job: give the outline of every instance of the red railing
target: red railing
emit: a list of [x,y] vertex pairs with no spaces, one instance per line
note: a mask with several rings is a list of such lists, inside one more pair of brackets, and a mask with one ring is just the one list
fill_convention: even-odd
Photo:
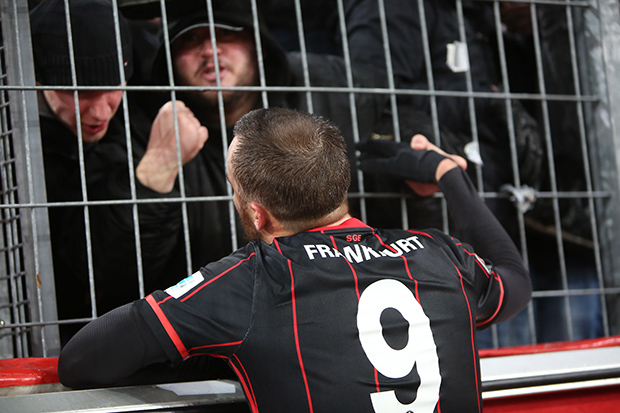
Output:
[[6,359],[0,360],[0,387],[24,386],[58,382],[58,374],[57,372],[58,358],[16,358],[14,359]]

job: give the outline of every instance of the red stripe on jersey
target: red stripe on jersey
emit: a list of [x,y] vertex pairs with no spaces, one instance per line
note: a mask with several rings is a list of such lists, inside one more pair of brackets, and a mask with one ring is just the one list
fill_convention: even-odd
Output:
[[411,274],[410,271],[407,260],[405,256],[402,256],[407,274],[410,279],[414,281],[415,289],[415,295],[416,299],[420,304],[418,287],[418,283],[417,279],[414,279]]
[[[358,279],[357,274],[349,260],[345,258],[343,258],[344,260],[349,266],[353,275],[355,284],[355,289],[358,301],[359,301],[360,297]],[[331,239],[335,250],[338,251],[338,248],[336,244],[334,236],[330,236]]]
[[417,295],[417,281],[413,279],[413,278],[409,269],[408,263],[406,257],[403,255],[401,258],[403,259],[405,267],[408,277],[412,280],[416,281],[416,297]]
[[246,383],[250,393],[248,396],[252,398],[251,399],[256,407],[256,411],[258,411],[257,403],[256,401],[256,397],[254,393],[253,388],[250,382],[249,376],[243,365],[237,355],[233,355],[234,358],[239,366],[242,370],[247,383]]
[[[389,249],[393,252],[397,252],[396,251],[393,247],[384,243],[380,236],[373,231],[373,235],[379,240],[380,244]],[[377,392],[380,392],[380,388],[378,376],[378,372],[376,368],[374,368],[375,381],[377,390]]]
[[433,237],[429,234],[425,232],[418,231],[412,230],[408,230],[406,231],[415,234],[422,235],[430,238],[433,239]]
[[500,288],[500,295],[498,305],[493,315],[486,320],[476,323],[477,326],[483,326],[490,323],[498,314],[502,306],[505,293],[502,280],[494,271],[489,272],[487,267],[482,263],[482,259],[475,254],[464,249],[467,254],[475,256],[475,260],[478,266],[482,269],[483,273],[488,277],[486,278],[494,277],[498,281]]
[[502,307],[503,303],[503,299],[505,294],[504,290],[503,283],[500,277],[495,274],[495,272],[492,272],[492,274],[497,281],[499,282],[500,290],[500,297],[498,305],[493,315],[486,320],[479,322],[476,323],[477,326],[483,326],[490,323],[497,315]]
[[158,305],[160,305],[164,303],[170,299],[174,299],[174,297],[173,296],[169,296],[164,299],[158,302]]
[[[475,253],[471,252],[466,249],[463,249],[464,252],[471,256],[475,256],[476,258],[475,260],[478,265],[483,271],[487,278],[490,278],[490,274],[486,266],[482,264],[479,260],[482,260]],[[457,245],[461,245],[463,244],[459,244]]]
[[292,264],[290,260],[287,260],[290,274],[291,278],[291,289],[292,303],[293,323],[295,340],[298,359],[303,378],[308,400],[309,408],[310,412],[313,413],[313,407],[307,378],[300,349],[300,345],[298,331],[297,315],[296,306],[295,290],[294,285],[294,278],[292,268]]
[[242,343],[242,340],[234,342],[214,344],[196,347],[191,348],[189,351],[193,351],[201,349],[211,348],[218,347],[233,346],[238,345]]
[[229,358],[231,368],[232,368],[239,379],[251,409],[252,413],[257,413],[259,412],[254,394],[252,389],[249,383],[249,379],[241,363],[238,358],[234,356],[237,361],[242,369],[244,374],[241,373],[235,364]]
[[237,263],[213,278],[207,282],[206,282],[200,286],[195,288],[192,292],[182,299],[181,300],[182,303],[191,297],[203,288],[207,286],[211,283],[220,278],[240,265],[246,261],[247,261],[253,256],[257,253],[253,252],[246,258],[241,260]]
[[283,254],[280,247],[279,243],[276,238],[275,240],[274,238],[274,242],[278,251],[282,256]]
[[[416,299],[419,303],[418,286],[418,281],[413,278],[410,272],[407,260],[404,256],[402,256],[407,274],[410,279],[414,281],[415,287],[415,293]],[[396,249],[389,245],[384,243],[382,239],[376,234],[374,234],[375,236],[383,246],[391,250],[392,252],[397,253]],[[424,235],[426,235],[430,237],[430,235],[420,232],[413,231],[409,231],[409,232],[414,233],[418,233]]]
[[[359,286],[357,274],[352,265],[346,258],[344,258],[351,270],[354,278],[356,294],[359,303],[360,295],[359,290]],[[376,386],[377,393],[378,392],[380,392],[380,387],[378,377],[378,372],[376,368],[372,368],[374,369],[374,375]],[[331,239],[334,247],[338,252],[338,249],[335,240],[334,236],[330,236]],[[373,233],[374,235],[374,230]]]
[[473,361],[475,373],[476,385],[477,394],[478,408],[479,413],[481,412],[480,393],[478,384],[479,380],[478,375],[478,368],[476,360],[476,353],[474,339],[474,324],[471,313],[471,309],[469,301],[464,287],[463,278],[461,273],[455,264],[454,266],[460,278],[462,290],[464,295],[465,300],[467,304],[469,314],[470,322],[470,332],[472,351]]
[[384,243],[382,239],[376,234],[374,234],[377,239],[378,239],[382,246],[386,247],[386,248],[395,253],[398,253],[398,251],[391,246]]
[[476,262],[478,265],[483,271],[486,274],[487,278],[490,278],[491,275],[488,270],[481,262],[476,259]]
[[184,360],[188,358],[189,354],[177,333],[152,295],[150,295],[145,298],[147,302],[153,310],[164,328],[169,337],[173,343]]

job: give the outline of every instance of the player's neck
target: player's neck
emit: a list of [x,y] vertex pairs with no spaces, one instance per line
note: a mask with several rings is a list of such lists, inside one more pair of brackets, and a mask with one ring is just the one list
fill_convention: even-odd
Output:
[[343,224],[346,221],[352,218],[350,214],[347,211],[347,213],[337,220],[329,224],[325,225],[321,225],[321,227],[330,227],[339,226]]
[[314,228],[319,227],[323,227],[336,226],[340,225],[345,221],[351,218],[351,216],[349,213],[348,204],[345,200],[340,206],[324,217],[320,220],[315,223],[318,224],[313,226]]
[[342,205],[330,213],[320,219],[305,223],[291,223],[285,224],[277,220],[272,220],[267,228],[261,232],[261,239],[270,245],[275,238],[289,236],[316,228],[338,226],[352,217],[349,213],[347,204],[343,203]]

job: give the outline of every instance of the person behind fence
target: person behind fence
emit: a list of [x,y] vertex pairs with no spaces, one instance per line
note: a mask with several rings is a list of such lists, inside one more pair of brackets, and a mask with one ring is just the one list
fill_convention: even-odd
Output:
[[[437,116],[440,123],[455,133],[458,140],[453,146],[470,161],[470,176],[474,179],[475,166],[480,165],[485,191],[500,191],[502,185],[514,183],[511,159],[508,112],[505,100],[477,97],[471,101],[460,93],[470,90],[476,93],[494,94],[503,91],[503,80],[500,72],[493,4],[473,1],[427,0],[420,3],[400,0],[387,0],[384,5],[388,39],[383,39],[379,10],[375,0],[347,0],[345,4],[348,21],[354,23],[348,30],[351,58],[354,64],[371,61],[380,66],[386,66],[384,43],[389,40],[395,86],[401,89],[430,90],[431,80],[434,90],[457,92],[453,95],[440,95],[435,98]],[[543,157],[542,142],[536,121],[519,100],[510,100],[520,182],[535,187],[539,186]],[[487,199],[492,209],[511,233],[516,232],[515,211],[506,199]],[[411,104],[429,113],[432,111],[432,101],[427,94],[411,95]],[[431,73],[427,73],[426,58],[430,64]]]
[[[337,0],[303,0],[299,1],[300,19],[297,18],[296,4],[287,0],[258,0],[257,7],[264,17],[266,25],[282,47],[287,51],[298,51],[302,49],[301,42],[304,42],[303,46],[308,53],[330,54],[342,56],[342,50],[339,46],[337,41],[338,13]],[[300,25],[303,29],[303,40],[299,35]]]
[[[37,90],[40,129],[44,163],[47,198],[48,202],[79,201],[94,197],[89,187],[83,195],[80,168],[82,159],[86,167],[85,174],[90,183],[93,178],[88,170],[99,143],[106,135],[117,134],[124,135],[120,111],[123,90],[79,90],[75,99],[76,91],[69,89],[50,89],[51,86],[108,87],[122,85],[121,66],[125,80],[130,78],[133,70],[132,45],[126,23],[121,17],[116,25],[111,4],[105,0],[69,0],[73,60],[71,58],[65,13],[65,2],[61,0],[46,0],[31,10],[30,19],[36,84],[47,87]],[[59,319],[90,316],[88,269],[86,254],[84,209],[80,207],[53,207],[48,209]],[[119,34],[122,57],[118,55],[115,33]],[[75,330],[75,326],[62,326],[60,331]],[[105,249],[111,249],[112,245],[105,245]],[[97,266],[99,255],[95,254]]]
[[385,173],[426,185],[438,185],[444,194],[453,217],[471,241],[474,248],[438,230],[387,230],[372,228],[349,214],[347,203],[350,170],[345,142],[338,128],[324,117],[288,109],[273,108],[252,110],[237,122],[228,153],[228,178],[235,191],[233,199],[251,243],[220,260],[207,265],[178,284],[121,307],[89,323],[61,351],[58,370],[61,383],[73,389],[139,383],[145,370],[152,380],[153,365],[178,366],[195,356],[207,354],[226,359],[238,376],[252,412],[393,411],[397,410],[457,412],[481,410],[480,373],[474,330],[506,320],[521,310],[530,299],[531,287],[528,273],[513,242],[480,198],[461,166],[464,160],[440,151],[419,134],[410,145],[368,140],[360,145],[360,167],[372,173]]
[[[527,232],[529,265],[535,289],[540,291],[569,289],[574,290],[590,290],[591,294],[570,295],[570,310],[565,305],[565,298],[553,296],[539,298],[533,302],[534,315],[536,323],[536,339],[538,343],[571,340],[582,340],[604,336],[603,317],[596,261],[596,254],[591,219],[594,212],[590,207],[588,198],[572,197],[559,197],[557,205],[562,233],[562,246],[558,247],[553,199],[540,198],[524,218]],[[552,153],[553,175],[547,162],[543,165],[541,190],[574,193],[587,190],[587,168],[584,164],[583,133],[579,125],[579,106],[570,101],[550,100],[546,104]],[[542,70],[546,95],[576,95],[570,39],[570,24],[564,9],[548,5],[538,5],[535,15],[540,38]],[[516,93],[539,93],[537,65],[534,52],[533,24],[530,3],[501,3],[502,21],[506,23],[507,31],[520,42],[514,41],[521,48],[515,59],[519,59],[519,65],[531,70],[520,70],[517,75],[524,86],[521,90],[513,89]],[[538,118],[544,119],[539,108]],[[563,282],[563,270],[566,276]]]
[[[244,114],[265,104],[264,98],[269,106],[287,107],[308,110],[307,94],[270,91],[264,96],[259,91],[247,89],[261,84],[251,3],[246,0],[213,2],[213,28],[204,2],[168,2],[168,46],[162,32],[160,49],[157,53],[147,87],[169,85],[171,77],[181,89],[175,92],[175,101],[171,101],[171,92],[158,90],[129,90],[128,103],[132,147],[130,153],[124,136],[113,136],[101,143],[101,155],[122,177],[106,188],[106,199],[131,199],[131,176],[127,167],[126,153],[132,154],[135,167],[135,183],[139,198],[185,198],[228,195],[223,151],[232,137],[232,126]],[[183,207],[187,212],[188,243],[185,237],[181,203],[142,203],[138,206],[141,233],[148,235],[147,240],[161,240],[156,247],[142,250],[144,273],[161,284],[162,280],[185,271],[189,274],[199,268],[200,263],[216,260],[233,250],[232,236],[244,241],[240,223],[238,233],[231,231],[231,212],[227,202],[206,201],[202,202],[188,202]],[[260,41],[266,86],[298,86],[304,84],[299,52],[286,54],[265,28],[259,24]],[[314,93],[312,97],[313,111],[333,118],[347,137],[350,163],[355,166],[352,123],[349,94]],[[309,56],[315,69],[310,73],[311,85],[346,86],[344,60],[334,56]],[[374,125],[383,115],[388,96],[359,93],[357,100],[360,136],[370,136]],[[126,244],[133,243],[132,210],[115,208],[117,220],[109,225],[113,227],[125,225]],[[135,254],[135,248],[128,246],[114,262],[128,262],[118,270],[128,274],[137,272],[129,256]],[[201,125],[208,127],[209,139],[196,140],[194,135],[185,132],[189,124],[190,131]],[[177,107],[179,138],[182,169],[177,165],[177,146],[172,113]],[[374,74],[359,71],[356,75],[357,82],[375,86]],[[171,131],[157,139],[152,138],[153,131],[164,127]],[[221,113],[217,88],[219,78],[219,86],[230,88],[221,92],[222,104]],[[167,123],[162,120],[162,109],[168,109],[169,117]],[[212,47],[211,29],[214,29],[217,54]],[[168,51],[173,72],[168,73]],[[146,12],[143,18],[151,18],[155,16]],[[133,9],[132,16],[139,14],[139,9]],[[182,253],[187,244],[190,254]],[[206,230],[212,236],[204,237]]]
[[[388,40],[394,81],[397,88],[427,91],[435,90],[450,93],[433,97],[423,94],[408,95],[402,98],[411,105],[430,114],[435,112],[439,123],[454,133],[448,135],[442,134],[441,145],[450,144],[449,149],[468,158],[470,178],[475,182],[481,181],[481,190],[497,193],[501,196],[484,198],[487,204],[515,240],[519,238],[519,223],[517,209],[505,195],[511,190],[517,191],[514,171],[518,171],[519,188],[539,188],[542,174],[543,146],[538,123],[519,100],[476,97],[471,99],[463,96],[463,92],[494,94],[499,95],[505,84],[501,74],[497,44],[496,25],[492,3],[475,1],[429,0],[420,1],[385,0],[384,7],[388,39],[382,38],[380,15],[376,0],[345,0],[349,46],[353,64],[372,62],[379,66],[387,66],[384,45]],[[523,315],[500,327],[499,344],[503,346],[528,344],[532,341],[527,326],[527,314]],[[484,339],[488,348],[495,344],[490,335]],[[515,155],[511,151],[511,133],[514,138]],[[519,69],[514,72],[523,71],[523,62],[519,62]]]
[[[30,15],[36,83],[45,87],[38,91],[41,135],[44,160],[47,197],[49,202],[119,200],[133,197],[128,191],[119,196],[118,187],[129,187],[127,181],[128,160],[126,154],[107,142],[126,142],[127,138],[124,122],[122,91],[109,88],[123,85],[119,67],[123,68],[125,82],[133,79],[134,65],[133,43],[126,20],[120,15],[116,24],[111,3],[105,0],[72,0],[68,2],[71,19],[72,51],[69,47],[64,0],[46,0],[40,5],[32,9]],[[140,298],[137,252],[132,206],[111,204],[87,207],[57,206],[48,208],[58,315],[60,320],[85,318],[104,313],[130,300]],[[162,288],[177,280],[160,280],[160,274],[170,268],[167,261],[151,251],[160,252],[178,238],[179,222],[168,219],[159,220],[156,228],[147,224],[167,213],[172,206],[158,204],[153,208],[139,207],[140,233],[144,289]],[[176,115],[182,126],[178,132],[186,147],[182,156],[192,156],[203,146],[207,133],[190,111],[179,105]],[[148,134],[153,144],[174,139],[173,107],[168,103],[160,109]],[[76,86],[93,88],[77,91],[78,119],[73,89],[55,90],[53,86],[72,87],[72,54],[75,67]],[[83,324],[61,324],[61,344],[65,343]],[[158,193],[138,183],[135,188],[137,198],[156,198]],[[121,61],[117,49],[116,32],[120,37]],[[90,237],[87,242],[86,218]]]
[[[302,65],[302,56],[297,52],[285,52],[261,21],[261,15],[254,16],[250,0],[233,0],[224,2],[213,1],[213,28],[204,1],[168,3],[168,46],[165,42],[167,36],[161,35],[161,46],[154,61],[148,85],[169,86],[171,77],[175,85],[184,87],[175,94],[197,117],[215,139],[208,139],[201,154],[210,165],[218,165],[219,173],[210,177],[217,194],[226,194],[226,186],[223,174],[222,143],[222,127],[230,140],[232,126],[243,115],[252,109],[265,106],[286,107],[312,111],[331,118],[340,126],[349,142],[353,143],[353,124],[348,94],[313,93],[309,102],[305,92],[268,91],[264,94],[248,88],[265,87],[302,87],[306,85]],[[309,85],[347,87],[345,64],[342,58],[330,55],[307,54]],[[150,125],[162,104],[170,99],[171,94],[145,91],[130,95],[130,115],[135,128],[134,135],[147,135]],[[374,126],[383,115],[389,98],[385,95],[361,95],[357,96],[358,123],[360,136],[369,136]],[[354,73],[355,86],[376,86],[381,84],[383,78],[368,65]],[[177,171],[170,170],[166,185],[157,186],[146,184],[161,192],[168,192],[177,175]],[[236,88],[221,90],[222,106],[221,110],[217,87]],[[168,72],[168,48],[170,53],[172,73]],[[354,151],[350,151],[350,162],[355,165]],[[149,170],[159,170],[159,165],[149,164]],[[262,55],[258,58],[257,45],[261,47]],[[146,167],[142,176],[150,176]],[[211,28],[216,38],[211,39]],[[254,36],[256,27],[260,36]],[[145,136],[143,146],[149,140]],[[203,88],[194,91],[189,88]]]

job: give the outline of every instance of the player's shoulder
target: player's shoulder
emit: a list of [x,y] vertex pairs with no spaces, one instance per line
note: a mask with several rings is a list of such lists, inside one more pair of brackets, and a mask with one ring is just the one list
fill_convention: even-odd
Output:
[[249,243],[227,256],[203,266],[198,270],[175,285],[170,287],[164,291],[168,295],[178,299],[184,296],[192,295],[217,280],[220,280],[217,285],[221,285],[223,281],[232,283],[238,286],[245,283],[251,290],[254,277],[247,275],[255,273],[257,251],[256,246]]
[[218,273],[222,271],[231,270],[236,268],[245,269],[254,265],[255,265],[256,257],[261,254],[261,250],[258,246],[258,241],[252,241],[241,247],[230,254],[216,261],[206,264],[202,269],[203,272],[213,272]]
[[399,240],[405,239],[423,245],[427,252],[438,251],[444,251],[440,254],[444,255],[447,254],[454,259],[461,261],[466,259],[466,250],[472,250],[469,246],[453,236],[437,228],[429,228],[425,229],[389,230],[377,231],[378,235],[385,238],[385,242],[399,244]]
[[436,228],[426,228],[424,229],[374,229],[376,235],[389,239],[390,238],[398,238],[416,236],[422,239],[439,243],[454,243],[456,240],[448,234]]

